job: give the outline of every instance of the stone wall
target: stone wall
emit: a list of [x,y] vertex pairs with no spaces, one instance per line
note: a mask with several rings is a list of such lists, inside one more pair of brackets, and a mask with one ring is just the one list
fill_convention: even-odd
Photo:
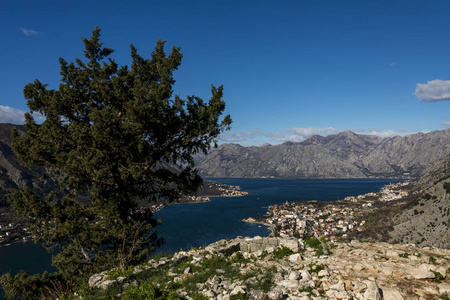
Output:
[[303,248],[303,242],[301,239],[291,238],[269,237],[264,237],[256,236],[252,238],[239,237],[231,241],[221,240],[208,246],[209,247],[218,248],[222,248],[221,252],[225,254],[230,255],[235,252],[239,251],[253,253],[266,250],[266,251],[271,252],[278,247],[284,246],[290,249],[295,252],[299,251],[299,249]]

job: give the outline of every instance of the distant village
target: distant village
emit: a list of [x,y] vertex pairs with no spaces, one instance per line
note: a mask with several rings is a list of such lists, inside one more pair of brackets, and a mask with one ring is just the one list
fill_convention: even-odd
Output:
[[22,223],[16,222],[9,222],[10,217],[10,213],[2,212],[0,215],[0,246],[4,246],[13,243],[17,242],[22,241],[32,240],[32,237],[28,230]]
[[[334,241],[347,238],[349,233],[355,231],[364,231],[366,220],[357,220],[356,216],[360,215],[364,212],[371,211],[374,201],[393,201],[402,199],[408,196],[408,191],[401,188],[408,185],[409,181],[386,185],[377,193],[372,192],[363,195],[346,197],[344,200],[324,203],[319,201],[297,202],[287,202],[281,205],[274,205],[269,207],[267,216],[261,221],[272,229],[272,234],[276,236],[304,238],[311,236],[328,238]],[[253,218],[243,219],[247,222],[260,222]]]

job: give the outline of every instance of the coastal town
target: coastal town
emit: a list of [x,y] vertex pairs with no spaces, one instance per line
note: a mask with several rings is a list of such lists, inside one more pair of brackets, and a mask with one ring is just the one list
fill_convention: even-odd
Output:
[[22,222],[17,222],[17,216],[12,212],[2,209],[0,213],[0,247],[3,246],[18,242],[31,240],[32,236]]
[[345,239],[353,232],[361,232],[366,230],[366,221],[360,217],[372,210],[376,201],[394,201],[406,198],[409,194],[407,187],[411,182],[408,181],[385,185],[379,192],[373,192],[362,195],[346,197],[344,200],[328,202],[315,201],[299,202],[287,202],[281,205],[274,205],[269,207],[266,217],[260,219],[250,218],[242,220],[248,222],[255,222],[264,224],[270,227],[274,236],[287,237],[306,238],[310,236],[328,238],[333,241]]

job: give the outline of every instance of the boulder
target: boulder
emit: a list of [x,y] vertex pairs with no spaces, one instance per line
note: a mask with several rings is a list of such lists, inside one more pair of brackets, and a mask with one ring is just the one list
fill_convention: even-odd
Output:
[[291,255],[290,254],[289,258],[288,258],[290,262],[295,263],[302,260],[301,255],[298,253],[296,253]]
[[399,290],[394,288],[383,288],[382,290],[383,296],[383,300],[404,300],[404,299]]
[[365,299],[370,300],[382,300],[382,296],[380,292],[380,290],[376,282],[377,281],[373,281],[367,280],[363,282],[365,282],[367,286],[367,288],[364,294]]
[[433,279],[435,278],[435,274],[431,271],[435,269],[435,265],[426,264],[422,264],[418,267],[412,266],[408,266],[408,273],[413,277],[416,279]]

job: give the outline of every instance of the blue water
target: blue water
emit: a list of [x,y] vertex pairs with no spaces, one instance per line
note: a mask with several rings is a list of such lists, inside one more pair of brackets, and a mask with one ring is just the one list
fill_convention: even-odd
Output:
[[163,223],[158,228],[158,234],[166,239],[166,244],[157,251],[171,252],[209,244],[220,239],[229,238],[234,238],[238,236],[267,236],[270,232],[265,226],[241,222],[243,218],[264,216],[269,205],[278,204],[288,201],[305,201],[309,200],[330,201],[342,199],[348,196],[354,196],[377,191],[386,184],[400,181],[388,179],[259,179],[214,178],[213,180],[225,184],[241,186],[242,190],[251,194],[243,197],[225,197],[211,198],[210,202],[198,204],[186,204],[169,206],[154,215],[158,218],[163,217]]
[[[267,236],[270,232],[263,226],[241,222],[242,218],[263,216],[269,205],[278,204],[288,201],[294,201],[317,200],[322,201],[342,199],[347,196],[353,196],[379,190],[383,186],[391,182],[396,182],[400,180],[380,179],[322,179],[318,180],[300,179],[212,179],[221,183],[241,186],[243,191],[248,191],[252,195],[241,197],[224,197],[212,198],[210,202],[195,204],[186,204],[169,206],[154,215],[158,218],[163,217],[163,224],[157,228],[159,235],[165,238],[166,244],[158,250],[166,253],[209,244],[220,239],[242,236]],[[0,248],[0,274],[11,271],[12,275],[23,269],[31,274],[51,270],[50,261],[50,256],[42,247],[31,242],[27,242]]]

